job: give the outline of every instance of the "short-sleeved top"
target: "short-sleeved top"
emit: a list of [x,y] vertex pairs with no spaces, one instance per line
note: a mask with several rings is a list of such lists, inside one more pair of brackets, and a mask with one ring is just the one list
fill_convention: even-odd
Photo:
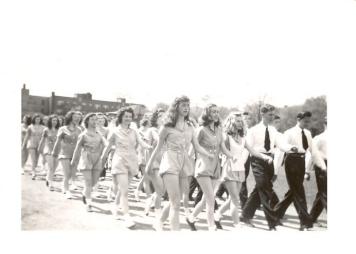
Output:
[[136,149],[138,142],[138,135],[137,131],[131,128],[125,129],[119,126],[111,133],[110,139],[109,137],[109,142],[113,142],[115,146],[115,150],[113,156],[113,162],[112,169],[126,168],[129,170],[137,170],[138,165],[138,161]]
[[[194,133],[194,128],[188,124],[184,130],[179,130],[176,128],[166,127],[168,133],[165,140],[165,150],[163,154],[161,163],[160,168],[160,173],[163,174],[169,172],[179,173],[184,176],[190,175],[193,170],[194,170],[192,162],[190,159],[188,154],[190,145],[192,141]],[[180,156],[173,156],[174,153]]]
[[201,126],[197,130],[197,135],[198,143],[208,152],[214,155],[214,159],[210,159],[205,155],[198,153],[197,156],[197,161],[195,171],[195,175],[211,175],[215,177],[219,178],[220,172],[221,171],[220,166],[220,161],[219,157],[220,151],[220,145],[223,139],[222,132],[221,128],[216,128],[214,132],[208,127]]
[[90,133],[87,131],[85,131],[79,135],[79,139],[82,139],[82,149],[81,154],[78,165],[78,169],[81,170],[88,169],[92,169],[96,168],[100,166],[99,163],[101,155],[102,150],[105,142],[103,136],[98,132],[94,133]]
[[60,146],[60,150],[58,158],[61,159],[71,159],[73,155],[76,144],[79,136],[81,132],[81,129],[76,126],[73,131],[69,129],[68,126],[64,126],[59,129],[57,136],[58,138],[62,138]]
[[[150,149],[149,152],[149,158],[154,150],[154,149],[157,145],[158,141],[159,131],[157,127],[150,127],[149,130],[148,134],[148,138],[147,143],[153,147],[153,149]],[[155,160],[152,163],[151,169],[158,169],[160,165],[163,153],[165,149],[164,145],[163,147],[156,156]]]
[[34,126],[36,125],[30,125],[27,130],[27,132],[29,136],[27,144],[27,148],[30,149],[37,149],[41,138],[42,136],[43,131],[45,127],[42,125]]
[[209,127],[200,126],[197,130],[198,133],[197,138],[200,145],[201,146],[208,151],[208,152],[213,153],[217,156],[219,155],[220,151],[220,145],[223,139],[222,132],[221,128],[217,127],[214,133]]
[[45,128],[42,135],[45,140],[43,152],[43,154],[51,154],[52,151],[56,140],[58,131],[57,129],[51,130],[47,128]]

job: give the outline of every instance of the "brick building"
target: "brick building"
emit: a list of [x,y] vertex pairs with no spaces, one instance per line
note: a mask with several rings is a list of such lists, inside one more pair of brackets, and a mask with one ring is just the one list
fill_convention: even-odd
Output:
[[111,101],[93,100],[91,93],[77,94],[73,97],[58,96],[53,91],[50,97],[47,97],[31,95],[29,90],[24,83],[21,93],[22,105],[22,116],[26,114],[40,113],[45,115],[54,114],[62,115],[66,114],[69,110],[76,110],[80,111],[85,114],[89,112],[103,112],[103,113],[116,111],[120,108],[124,106],[130,106],[135,110],[136,120],[140,120],[146,111],[147,111],[145,106],[141,104],[127,103],[125,98],[118,98],[117,101]]

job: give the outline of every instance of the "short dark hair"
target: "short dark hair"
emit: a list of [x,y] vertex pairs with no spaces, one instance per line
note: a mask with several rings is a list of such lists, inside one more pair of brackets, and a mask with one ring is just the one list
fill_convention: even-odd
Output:
[[118,112],[117,116],[116,125],[117,126],[122,123],[122,119],[125,113],[126,112],[127,112],[132,114],[132,118],[134,118],[134,110],[130,107],[123,107],[119,109]]
[[60,126],[59,119],[58,115],[54,114],[52,115],[50,115],[48,120],[47,125],[48,129],[52,129],[52,120],[56,118],[57,119],[57,123],[55,127],[57,129],[59,129]]
[[249,112],[245,112],[247,111],[243,112],[243,116],[248,116],[249,114]]
[[261,106],[260,110],[263,114],[264,113],[270,112],[275,110],[275,107],[274,106],[269,104],[264,104],[266,105]]
[[[204,109],[200,118],[200,124],[203,126],[208,126],[213,121],[210,117],[210,111],[212,107],[217,107],[217,105],[212,103],[210,104],[208,104]],[[215,126],[220,126],[221,123],[219,118],[218,122],[214,123]]]
[[31,116],[32,115],[26,114],[23,118],[25,119],[23,120],[25,125],[28,126],[30,125],[32,121]]
[[96,116],[102,116],[104,118],[105,122],[104,123],[104,127],[108,127],[108,119],[106,115],[104,113],[100,112],[96,114],[98,115]]
[[274,120],[278,120],[281,119],[279,115],[274,115]]
[[83,120],[85,128],[88,128],[88,123],[90,118],[97,115],[96,113],[88,113],[84,118]]
[[313,114],[309,111],[303,111],[305,112],[301,112],[297,114],[297,119],[300,120],[301,120],[306,117],[311,117],[312,115]]
[[40,114],[36,113],[32,116],[31,122],[32,124],[36,124],[35,123],[36,118],[40,118],[40,124],[42,124],[42,118]]
[[142,119],[140,122],[140,126],[144,126],[144,127],[148,125],[149,124],[149,120],[147,119]]
[[65,118],[64,124],[68,126],[72,121],[73,119],[73,115],[79,113],[76,111],[70,111],[66,113]]

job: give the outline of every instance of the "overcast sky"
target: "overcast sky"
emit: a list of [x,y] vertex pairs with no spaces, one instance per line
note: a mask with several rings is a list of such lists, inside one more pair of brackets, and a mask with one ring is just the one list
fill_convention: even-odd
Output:
[[159,102],[171,102],[176,95],[185,94],[191,98],[192,104],[202,104],[201,97],[210,95],[212,101],[224,106],[241,106],[267,95],[267,101],[278,106],[300,104],[308,97],[328,94],[328,87],[343,82],[341,74],[354,72],[354,65],[344,66],[340,64],[347,58],[356,59],[355,51],[344,50],[354,48],[356,44],[355,36],[356,10],[355,1],[313,1],[309,0],[287,1],[266,0],[232,1],[123,1],[119,3],[115,1],[25,1],[16,7],[17,16],[10,17],[13,22],[8,32],[16,36],[9,51],[5,52],[6,67],[12,67],[13,71],[4,74],[14,78],[20,89],[25,82],[31,94],[49,96],[52,90],[59,95],[71,96],[75,93],[91,92],[94,99],[114,100],[118,97],[127,97],[128,101],[145,104],[150,107]]

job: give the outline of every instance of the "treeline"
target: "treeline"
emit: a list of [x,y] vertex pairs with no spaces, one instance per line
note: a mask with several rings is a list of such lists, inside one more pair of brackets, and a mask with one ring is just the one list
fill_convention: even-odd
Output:
[[[308,98],[302,105],[286,106],[281,108],[277,108],[276,112],[281,118],[281,131],[283,132],[288,129],[295,125],[297,121],[295,116],[301,111],[308,111],[312,112],[312,122],[310,130],[313,136],[317,135],[324,130],[323,125],[323,120],[327,113],[327,103],[326,96],[321,96],[317,97]],[[235,111],[237,110],[249,112],[251,116],[252,121],[253,125],[259,122],[261,118],[259,109],[264,103],[263,101],[259,101],[252,104],[247,104],[244,108],[240,109],[237,107],[228,108],[228,107],[219,107],[221,119],[225,119],[231,111]],[[198,120],[203,110],[203,108],[196,106],[191,106],[191,116]],[[169,105],[164,103],[158,103],[154,108],[162,108],[166,110],[168,109]]]

